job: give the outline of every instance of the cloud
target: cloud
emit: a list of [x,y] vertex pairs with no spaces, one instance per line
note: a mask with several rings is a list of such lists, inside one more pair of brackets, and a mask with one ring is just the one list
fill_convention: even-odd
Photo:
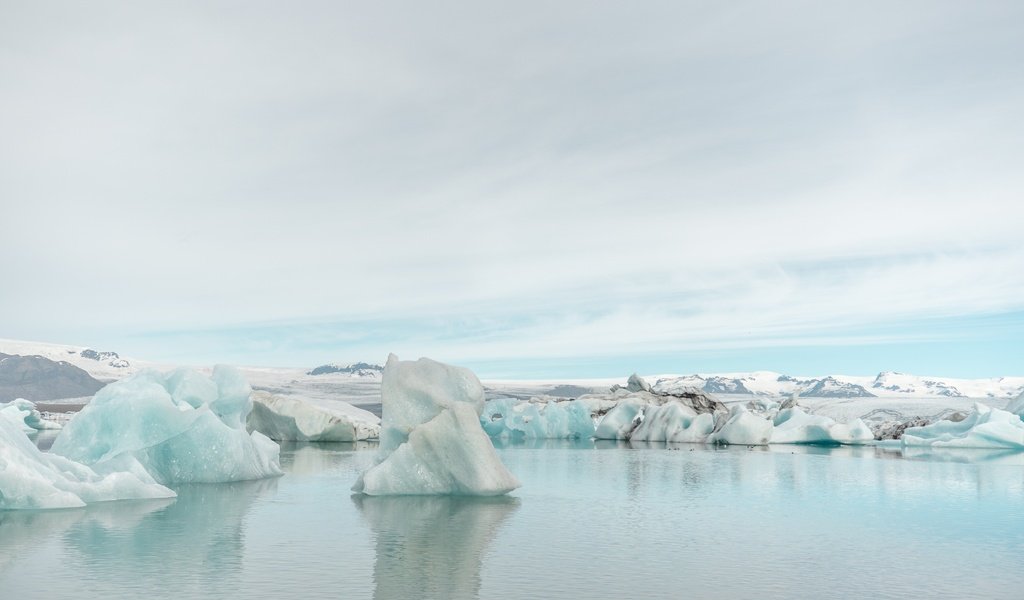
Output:
[[[106,7],[101,11],[71,3],[12,7],[0,28],[0,130],[0,252],[0,322],[6,336],[97,344],[160,334],[170,354],[200,352],[195,332],[272,331],[276,343],[221,347],[228,358],[288,361],[298,352],[374,352],[387,343],[459,356],[546,356],[852,340],[869,328],[871,339],[892,338],[905,321],[1020,311],[1024,285],[1021,236],[1024,81],[1015,58],[1024,49],[1015,28],[1023,10],[1014,4],[870,3],[824,9],[817,3],[644,3],[636,5],[462,3],[363,5],[313,2],[297,9],[272,3]],[[336,323],[364,332],[355,342]]]

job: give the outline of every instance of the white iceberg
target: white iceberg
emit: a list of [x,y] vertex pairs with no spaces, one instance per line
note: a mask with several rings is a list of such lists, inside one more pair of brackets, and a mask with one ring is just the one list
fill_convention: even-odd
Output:
[[685,443],[703,443],[713,431],[715,422],[714,415],[710,413],[698,413],[694,409],[679,402],[673,401],[660,406],[649,406],[644,412],[643,421],[629,434],[629,440],[634,441]]
[[0,510],[13,509],[50,509],[79,507],[95,502],[130,499],[170,498],[175,496],[174,492],[155,482],[145,471],[139,470],[101,474],[87,466],[57,455],[39,451],[18,424],[6,418],[0,418]]
[[993,408],[977,402],[971,412],[962,421],[941,420],[927,426],[907,428],[900,439],[903,446],[929,446],[935,448],[997,448],[1024,449],[1024,422],[1021,417],[1008,411]]
[[782,409],[775,418],[770,441],[773,444],[787,443],[794,444],[864,444],[874,440],[873,431],[860,419],[855,419],[847,423],[839,423],[828,417],[808,414],[798,407]]
[[552,400],[545,403],[518,400],[513,398],[502,398],[487,401],[481,416],[481,423],[485,431],[493,438],[504,437],[513,439],[589,439],[594,435],[595,427],[590,409],[584,404],[576,401],[557,402]]
[[1024,419],[1024,390],[1016,398],[1010,401],[1004,410],[1013,414],[1020,416]]
[[257,431],[274,440],[284,441],[349,442],[377,439],[380,434],[380,420],[376,415],[342,401],[319,401],[301,396],[290,395],[286,396],[257,391],[252,394],[253,408],[247,418],[247,426],[250,431]]
[[5,418],[19,425],[22,430],[28,433],[43,430],[52,430],[61,429],[61,425],[43,418],[33,402],[19,398],[7,403],[0,403],[0,418]]
[[707,442],[712,443],[734,445],[767,445],[771,440],[774,427],[774,423],[770,420],[751,412],[744,406],[738,404],[733,406],[723,424],[713,433],[708,437]]
[[521,485],[501,462],[488,435],[481,426],[480,418],[484,405],[484,389],[476,376],[467,369],[447,365],[425,358],[415,361],[400,361],[392,353],[384,369],[381,387],[383,416],[378,463],[363,473],[352,489],[368,495],[470,495],[489,496],[505,494]]
[[643,419],[643,412],[646,405],[643,401],[633,398],[629,398],[619,402],[616,406],[607,412],[599,422],[594,435],[595,439],[614,440],[626,440]]
[[145,371],[106,386],[94,398],[59,434],[52,447],[53,452],[90,466],[102,474],[142,468],[160,483],[205,483],[250,480],[280,475],[279,446],[260,432],[246,432],[245,421],[252,407],[251,389],[238,370],[218,365],[210,379],[189,369],[181,369],[165,375],[154,371]]

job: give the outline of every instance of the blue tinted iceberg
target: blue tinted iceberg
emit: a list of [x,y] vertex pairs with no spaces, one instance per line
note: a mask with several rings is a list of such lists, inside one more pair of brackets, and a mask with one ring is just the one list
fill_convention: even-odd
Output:
[[906,428],[900,440],[904,446],[930,446],[936,448],[1001,448],[1024,449],[1024,421],[1016,414],[976,403],[971,413],[961,421],[941,420],[927,426]]
[[481,424],[490,437],[502,437],[510,439],[590,439],[594,434],[595,428],[590,409],[583,403],[575,401],[556,402],[552,400],[545,403],[518,400],[513,398],[503,398],[487,401],[481,415]]
[[377,439],[380,433],[380,420],[376,415],[342,401],[320,401],[300,396],[287,396],[271,394],[266,392],[253,392],[253,410],[248,414],[247,426],[250,431],[259,431],[274,440],[285,441],[350,442]]
[[87,466],[57,455],[39,451],[18,424],[6,418],[0,418],[0,510],[13,509],[49,509],[82,507],[88,503],[117,500],[174,497],[174,492],[155,482],[146,472],[139,469],[102,474]]
[[35,404],[31,401],[19,398],[7,403],[0,403],[0,418],[5,418],[17,424],[23,430],[30,433],[41,430],[60,429],[61,425],[42,418],[41,414],[36,408]]
[[352,490],[369,495],[468,495],[491,496],[504,494],[518,487],[519,483],[501,462],[490,439],[481,426],[480,417],[484,407],[483,386],[471,371],[423,358],[417,361],[400,361],[392,353],[384,369],[381,387],[383,415],[378,462],[360,476]]
[[206,483],[259,479],[281,474],[278,445],[260,432],[246,432],[245,421],[252,407],[251,388],[238,371],[229,367],[217,366],[209,378],[191,370],[181,369],[168,374],[146,371],[108,385],[63,429],[53,444],[52,452],[87,465],[102,473],[142,469],[160,483]]

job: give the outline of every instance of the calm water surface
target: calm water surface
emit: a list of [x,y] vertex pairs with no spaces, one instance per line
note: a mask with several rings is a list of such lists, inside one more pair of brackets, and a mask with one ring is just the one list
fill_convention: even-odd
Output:
[[1017,453],[908,454],[872,448],[775,448],[635,447],[551,443],[501,448],[502,459],[524,484],[513,496],[495,499],[351,497],[348,487],[373,458],[373,448],[348,445],[295,445],[282,448],[285,477],[252,483],[179,487],[177,500],[108,503],[74,511],[0,512],[0,599],[320,598],[854,598],[1024,598],[1024,456]]

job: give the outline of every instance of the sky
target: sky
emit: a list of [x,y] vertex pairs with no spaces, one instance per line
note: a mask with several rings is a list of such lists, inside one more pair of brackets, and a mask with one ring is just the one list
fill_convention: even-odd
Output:
[[518,378],[766,370],[808,374],[870,374],[887,369],[970,378],[1024,374],[1024,40],[1024,4],[1017,2],[467,2],[0,2],[0,337],[82,345],[157,361],[288,366],[426,356],[470,366],[485,376]]

